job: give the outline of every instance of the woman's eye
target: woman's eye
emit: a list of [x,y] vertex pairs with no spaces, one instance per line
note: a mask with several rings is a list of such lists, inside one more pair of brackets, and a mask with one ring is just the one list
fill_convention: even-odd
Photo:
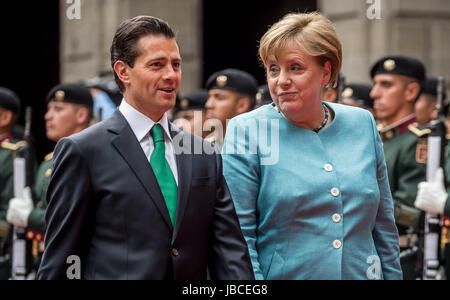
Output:
[[298,71],[302,70],[301,66],[297,64],[293,65],[292,64],[291,69],[294,71]]
[[275,74],[279,72],[279,68],[275,66],[271,66],[269,67],[269,71],[271,74]]

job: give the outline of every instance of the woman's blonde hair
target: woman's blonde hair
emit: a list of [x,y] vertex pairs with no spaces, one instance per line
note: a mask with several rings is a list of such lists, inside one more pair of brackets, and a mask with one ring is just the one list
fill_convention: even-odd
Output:
[[330,61],[332,66],[332,73],[327,87],[334,87],[337,85],[338,77],[342,64],[342,46],[336,33],[335,28],[331,21],[321,14],[316,11],[311,13],[294,13],[288,14],[275,24],[265,33],[260,42],[259,53],[261,60],[265,66],[269,55],[273,55],[278,56],[279,52],[286,47],[289,42],[294,41],[300,48],[305,53],[316,58],[319,64],[323,66],[326,61]]

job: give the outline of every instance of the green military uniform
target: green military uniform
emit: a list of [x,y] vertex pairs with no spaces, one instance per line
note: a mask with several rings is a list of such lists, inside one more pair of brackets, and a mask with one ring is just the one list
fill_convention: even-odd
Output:
[[[419,183],[426,180],[427,142],[426,137],[422,137],[427,133],[418,128],[415,122],[415,117],[412,115],[392,126],[385,128],[380,128],[380,133],[382,138],[386,161],[391,192],[394,202],[394,211],[400,236],[403,237],[407,234],[408,227],[416,227],[419,215],[419,211],[414,208],[414,202],[416,198]],[[408,280],[412,280],[416,279],[417,274],[415,270],[417,261],[415,257],[406,263],[402,263],[402,267],[404,279]],[[401,244],[400,247],[409,247]],[[415,241],[411,241],[412,247]]]
[[32,241],[32,247],[33,267],[36,271],[39,267],[44,247],[44,238],[46,227],[45,215],[47,206],[46,196],[52,170],[53,166],[53,153],[51,153],[46,156],[44,161],[41,164],[36,174],[34,189],[34,208],[28,217],[27,238]]
[[447,142],[445,156],[445,173],[447,193],[449,194],[449,198],[447,200],[444,211],[444,228],[442,229],[441,244],[445,261],[445,271],[447,280],[450,280],[450,139],[448,139]]
[[13,185],[13,153],[12,151],[1,146],[3,140],[0,140],[0,248],[0,280],[9,280],[11,268],[7,258],[9,246],[6,244],[10,226],[6,221],[6,214],[8,207],[9,200],[14,196]]
[[427,146],[427,138],[422,136],[426,133],[418,128],[415,122],[415,117],[412,115],[401,121],[394,126],[383,128],[379,128],[383,143],[391,190],[394,201],[406,205],[410,207],[414,207],[414,202],[416,198],[418,184],[426,179]]
[[[385,155],[390,186],[394,203],[394,209],[395,217],[400,236],[400,246],[402,251],[417,245],[413,238],[418,236],[411,235],[408,229],[417,228],[420,212],[414,207],[419,183],[426,180],[427,146],[426,134],[430,131],[422,131],[415,123],[416,119],[412,113],[414,109],[411,102],[407,103],[405,99],[398,99],[404,101],[399,103],[410,106],[411,114],[403,119],[380,129]],[[370,70],[371,77],[377,82],[377,75],[386,75],[405,76],[413,80],[422,87],[425,80],[425,67],[421,62],[414,58],[403,56],[387,56],[377,61]],[[416,269],[419,258],[414,253],[401,260],[404,279],[413,280],[418,276]],[[373,94],[376,102],[379,95],[379,89]]]
[[53,164],[53,153],[49,153],[45,158],[44,162],[42,162],[40,166],[36,175],[35,183],[34,187],[35,203],[35,207],[28,217],[28,228],[33,230],[37,232],[44,233],[46,228],[45,217],[45,213],[47,205],[46,198],[46,194],[52,170]]

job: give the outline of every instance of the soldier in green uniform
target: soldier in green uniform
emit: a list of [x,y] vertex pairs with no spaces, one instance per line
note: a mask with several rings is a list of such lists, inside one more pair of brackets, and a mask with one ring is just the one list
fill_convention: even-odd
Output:
[[425,126],[429,125],[430,121],[438,118],[436,109],[437,99],[437,88],[438,82],[437,78],[431,77],[427,77],[423,87],[421,95],[415,104],[415,114],[417,119],[417,123],[421,126],[425,127]]
[[[420,95],[425,78],[425,67],[421,62],[414,58],[403,56],[388,56],[377,61],[370,71],[374,84],[370,94],[374,101],[374,108],[380,124],[379,129],[383,142],[388,172],[389,181],[394,203],[396,221],[400,236],[400,247],[402,251],[413,247],[418,236],[412,233],[412,228],[417,227],[420,211],[413,207],[416,196],[418,183],[425,180],[426,173],[427,147],[426,131],[422,131],[417,125],[414,110],[414,105]],[[403,277],[408,280],[412,280],[417,278],[416,268],[419,257],[412,256],[402,261]]]
[[18,97],[15,93],[8,89],[0,87],[0,280],[7,280],[10,276],[10,257],[8,249],[9,245],[8,244],[9,225],[6,221],[6,214],[9,200],[13,195],[13,152],[11,148],[7,146],[7,143],[12,143],[13,141],[12,133],[14,125],[20,110],[20,101]]
[[206,119],[206,113],[205,104],[208,99],[208,92],[204,89],[200,89],[188,94],[181,98],[181,100],[177,97],[174,114],[173,120],[175,125],[184,130],[202,137],[205,138],[210,132],[204,129],[204,123]]
[[[62,138],[79,132],[88,127],[92,118],[93,112],[93,101],[89,89],[83,86],[65,84],[56,86],[51,90],[46,99],[47,103],[47,112],[45,115],[47,138],[52,141],[57,142]],[[53,152],[46,156],[44,161],[40,166],[36,175],[34,190],[35,199],[28,197],[11,199],[7,213],[7,221],[16,226],[27,228],[27,238],[33,241],[32,253],[34,258],[34,267],[36,271],[39,265],[41,253],[43,252],[43,248],[44,234],[46,229],[45,212],[47,205],[46,198],[46,194],[52,171],[53,157]]]
[[206,116],[208,120],[213,120],[217,122],[214,130],[212,134],[205,139],[210,142],[215,143],[220,150],[221,148],[226,130],[227,121],[240,114],[245,113],[254,109],[256,102],[255,98],[257,93],[257,82],[253,75],[241,70],[235,69],[227,69],[211,74],[206,83],[206,88],[209,94],[209,98],[205,105],[206,109]]
[[372,87],[368,85],[360,84],[346,84],[341,95],[341,103],[347,105],[358,107],[368,110],[374,115],[374,108],[373,110],[374,100],[370,96],[371,89]]
[[[418,187],[417,197],[415,203],[416,207],[430,214],[437,214],[443,217],[443,224],[441,242],[442,251],[446,265],[445,266],[446,278],[450,281],[450,197],[449,199],[450,191],[450,137],[447,131],[446,149],[445,154],[445,170],[439,169],[434,182],[421,182]],[[436,111],[431,108],[436,106],[437,88],[438,82],[436,78],[428,78],[422,93],[428,97],[423,101],[425,102],[422,106],[416,107],[416,111],[421,111],[425,119],[428,115],[428,122],[438,117]],[[445,111],[447,119],[449,116],[449,107],[447,104]]]

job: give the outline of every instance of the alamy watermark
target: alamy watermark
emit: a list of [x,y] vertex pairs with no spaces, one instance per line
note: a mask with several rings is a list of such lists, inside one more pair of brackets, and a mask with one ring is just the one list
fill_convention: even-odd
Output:
[[367,10],[366,13],[367,18],[371,20],[378,19],[376,20],[380,20],[382,18],[381,13],[381,1],[383,0],[366,0],[366,3],[370,5]]
[[81,260],[79,256],[75,255],[72,255],[67,258],[66,263],[70,265],[67,269],[66,274],[67,278],[70,280],[81,280]]
[[201,142],[195,142],[192,146],[192,141],[189,135],[181,134],[176,135],[172,140],[175,154],[211,154],[221,152],[225,155],[258,155],[261,165],[273,165],[279,162],[279,138],[280,132],[278,119],[256,119],[240,120],[236,122],[232,122],[226,121],[226,143],[224,144],[225,131],[221,121],[217,119],[208,119],[203,122],[203,117],[201,112],[194,114],[193,119],[193,129],[190,120],[184,119],[176,119],[174,122],[175,125],[189,132],[202,136],[205,131],[215,138],[216,149],[208,146],[206,141]]
[[68,6],[66,12],[66,17],[70,20],[80,20],[81,18],[81,0],[66,0],[66,2]]
[[375,255],[374,255],[367,257],[366,263],[370,265],[368,269],[367,270],[366,275],[369,280],[380,280],[382,279],[382,275],[381,262],[379,256]]

